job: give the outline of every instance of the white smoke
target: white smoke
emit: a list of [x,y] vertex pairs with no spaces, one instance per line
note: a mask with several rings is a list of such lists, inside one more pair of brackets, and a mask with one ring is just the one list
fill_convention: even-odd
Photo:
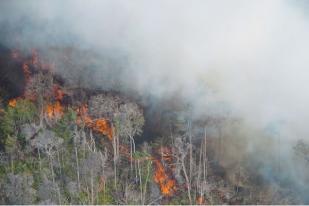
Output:
[[[41,46],[69,44],[103,53],[119,51],[128,58],[121,73],[115,72],[124,86],[142,94],[151,94],[161,99],[176,94],[192,104],[196,116],[217,115],[228,111],[244,120],[254,131],[275,130],[272,134],[281,135],[283,148],[290,147],[288,141],[302,138],[309,141],[309,128],[307,124],[309,120],[307,105],[309,105],[309,57],[309,22],[307,2],[294,2],[286,0],[260,0],[250,1],[240,0],[232,1],[226,0],[212,1],[204,0],[182,1],[178,0],[134,1],[109,0],[71,1],[0,1],[0,23],[10,28],[21,26],[20,35],[23,42],[32,46],[36,44]],[[22,27],[25,19],[31,26]],[[249,134],[252,138],[256,138],[256,133]],[[102,72],[111,69],[102,67]],[[5,40],[8,46],[12,42]]]

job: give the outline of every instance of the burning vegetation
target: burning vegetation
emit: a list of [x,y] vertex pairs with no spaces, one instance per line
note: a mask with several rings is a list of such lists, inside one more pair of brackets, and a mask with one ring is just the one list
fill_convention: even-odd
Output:
[[[71,105],[77,117],[76,120],[76,124],[80,126],[84,126],[92,131],[107,137],[112,142],[114,137],[119,136],[120,133],[126,134],[130,137],[130,145],[131,149],[124,143],[120,143],[120,154],[127,158],[127,161],[136,163],[136,161],[141,160],[140,157],[133,157],[131,153],[132,153],[133,146],[135,151],[135,144],[131,141],[133,136],[141,132],[140,128],[133,128],[128,127],[131,125],[126,126],[131,120],[135,120],[143,124],[143,121],[139,115],[139,109],[132,104],[125,105],[118,99],[110,96],[106,98],[101,96],[99,99],[94,99],[92,102],[92,113],[98,114],[102,117],[90,117],[88,104],[83,103],[82,106],[77,106]],[[33,49],[31,58],[22,63],[22,69],[26,82],[24,95],[20,97],[9,100],[8,105],[14,108],[16,106],[18,99],[26,98],[36,104],[41,104],[43,107],[43,112],[47,122],[53,121],[56,122],[62,119],[67,111],[67,109],[70,105],[64,105],[63,100],[68,95],[57,82],[51,81],[51,70],[52,66],[45,64],[40,59],[37,51]],[[165,168],[160,159],[152,157],[148,157],[143,160],[150,160],[154,166],[154,170],[153,181],[157,184],[160,189],[162,196],[167,197],[172,197],[176,191],[176,181],[172,176],[170,168]],[[17,51],[13,51],[11,57],[20,61],[22,60],[22,55]],[[117,126],[115,128],[112,124],[111,113],[115,116]],[[163,161],[168,162],[171,160],[166,153],[163,158]],[[94,105],[101,101],[98,106]],[[119,123],[123,123],[124,125],[119,125]],[[105,108],[99,108],[103,106]],[[136,109],[136,113],[133,109]]]
[[10,101],[9,99],[8,105],[11,107],[16,107],[17,100],[15,99],[11,99]]
[[166,171],[165,167],[163,165],[160,161],[160,160],[155,159],[153,162],[154,162],[155,168],[154,176],[154,180],[160,187],[161,193],[165,196],[169,197],[173,196],[176,190],[176,181],[170,177],[169,176]]
[[84,105],[77,109],[77,113],[79,117],[79,118],[77,121],[78,124],[80,124],[84,123],[87,127],[92,129],[96,132],[98,132],[108,137],[110,141],[113,137],[113,129],[110,122],[106,119],[102,118],[98,119],[92,119],[88,113],[88,106]]
[[62,106],[59,101],[58,101],[53,104],[49,104],[47,105],[45,110],[46,114],[49,119],[60,119],[62,116],[64,112],[64,108]]
[[[147,140],[149,133],[143,131],[145,122],[143,107],[135,101],[121,94],[111,91],[89,90],[69,84],[54,72],[55,65],[40,57],[38,50],[32,50],[30,56],[24,55],[17,50],[13,50],[9,56],[14,61],[18,62],[19,70],[24,76],[23,94],[6,99],[7,104],[0,111],[1,122],[0,126],[2,150],[9,161],[4,160],[0,171],[7,171],[1,175],[5,179],[0,179],[5,187],[0,189],[6,193],[0,195],[0,203],[17,204],[55,204],[196,204],[200,205],[209,204],[269,203],[269,199],[265,199],[264,189],[270,189],[263,184],[258,191],[259,195],[245,199],[245,194],[253,192],[248,186],[248,173],[238,165],[231,169],[234,178],[229,179],[224,170],[219,164],[220,156],[209,149],[211,147],[221,150],[220,144],[211,142],[208,138],[204,128],[197,134],[193,132],[192,120],[188,118],[179,118],[169,119],[169,126],[164,128],[162,134],[165,138],[156,138],[153,142],[135,143],[141,135]],[[147,119],[157,119],[153,125],[162,125],[167,122],[160,119],[161,114],[148,115]],[[192,136],[196,136],[197,144],[193,144]],[[216,164],[210,162],[211,157]],[[41,178],[33,178],[36,174]]]

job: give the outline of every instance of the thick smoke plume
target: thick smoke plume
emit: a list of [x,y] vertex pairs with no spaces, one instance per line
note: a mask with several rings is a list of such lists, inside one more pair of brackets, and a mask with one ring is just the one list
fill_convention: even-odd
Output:
[[[191,105],[195,118],[223,116],[240,119],[242,123],[236,127],[226,126],[225,133],[229,142],[242,141],[246,142],[235,150],[230,149],[230,157],[240,158],[234,153],[254,154],[256,161],[261,161],[279,150],[279,158],[284,159],[286,172],[297,185],[302,181],[292,159],[292,147],[296,140],[301,139],[308,140],[309,128],[307,124],[309,120],[307,109],[309,102],[308,84],[309,76],[309,50],[309,28],[308,3],[304,1],[272,0],[240,1],[198,1],[122,1],[118,0],[88,1],[9,1],[1,1],[0,6],[1,44],[9,48],[22,48],[26,50],[30,48],[74,47],[84,51],[90,51],[103,58],[95,61],[95,67],[88,73],[74,68],[68,72],[66,64],[58,67],[59,72],[68,75],[87,75],[91,81],[87,84],[107,89],[115,87],[144,96],[151,96],[158,99],[167,99],[176,97]],[[80,53],[73,65],[94,63],[86,54]],[[271,178],[278,174],[259,167],[260,172]],[[272,146],[266,145],[269,141],[272,139]]]

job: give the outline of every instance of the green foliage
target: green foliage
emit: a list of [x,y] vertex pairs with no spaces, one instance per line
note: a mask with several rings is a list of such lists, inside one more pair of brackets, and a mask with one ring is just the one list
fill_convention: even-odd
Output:
[[0,128],[1,134],[5,139],[8,135],[12,135],[16,130],[18,130],[21,125],[25,123],[29,123],[33,121],[37,113],[36,107],[35,106],[31,101],[24,99],[19,99],[21,100],[17,100],[16,105],[15,107],[7,106],[7,107],[1,117],[0,122]]
[[78,196],[78,202],[82,203],[83,204],[87,204],[88,200],[88,196],[86,192],[80,192]]
[[10,107],[10,105],[7,109],[7,113],[15,122],[16,126],[20,126],[22,124],[31,122],[34,118],[37,113],[35,105],[30,101],[26,99],[19,99],[21,100],[17,100],[16,105],[15,107]]
[[14,150],[16,150],[17,144],[17,138],[14,136],[8,136],[5,140],[5,148],[6,152],[11,153],[17,152]]
[[133,155],[134,159],[138,160],[140,169],[141,179],[143,190],[148,190],[148,186],[149,184],[152,180],[153,172],[151,156],[150,154],[144,151],[136,151]]
[[151,157],[151,155],[146,152],[142,151],[135,151],[137,152],[133,153],[133,157],[139,159],[140,158],[144,158]]
[[14,161],[14,169],[13,167],[14,173],[18,174],[21,173],[30,173],[30,175],[33,171],[33,168],[31,164],[30,163],[26,161],[18,160],[19,161]]
[[[37,203],[41,200],[38,191],[43,188],[45,179],[52,183],[54,183],[60,187],[60,193],[61,203],[66,204],[89,204],[90,199],[87,172],[88,166],[81,170],[82,164],[93,151],[84,145],[77,145],[78,150],[77,153],[79,165],[80,191],[73,185],[77,184],[77,169],[75,153],[76,144],[73,144],[73,134],[76,124],[77,114],[73,109],[69,108],[60,119],[52,124],[40,124],[41,134],[34,123],[39,119],[39,113],[35,106],[31,101],[24,99],[18,99],[16,105],[6,106],[0,114],[0,136],[8,158],[4,163],[0,165],[0,182],[6,179],[9,172],[18,177],[22,175],[34,177],[29,187],[25,188],[37,191],[31,198],[32,203]],[[131,117],[124,120],[118,116],[112,119],[117,132],[122,130],[124,137],[140,134],[144,120],[141,112],[135,107],[128,107],[123,112]],[[105,165],[108,176],[105,187],[101,189],[95,195],[94,204],[107,205],[117,204],[117,194],[114,184],[114,180],[110,174],[113,170],[110,164],[111,159],[108,155]],[[148,193],[149,183],[152,179],[152,166],[151,155],[146,152],[134,152],[134,158],[139,161],[139,168],[141,172],[141,178],[142,186]],[[52,141],[51,135],[41,135],[45,130],[54,132],[56,137],[63,138],[65,142],[59,147],[43,147]],[[122,170],[125,166],[119,164],[117,187],[119,190],[123,185],[123,178],[128,176],[128,174],[120,175],[130,170]],[[96,150],[100,150],[109,152],[110,146],[110,141],[105,144],[96,145]],[[94,176],[92,180],[96,186],[101,183],[97,176]],[[95,167],[101,168],[101,159],[91,164]],[[66,182],[72,182],[72,187],[67,187]],[[136,182],[134,189],[140,185]],[[12,182],[12,189],[16,183]],[[55,187],[51,183],[49,187]],[[9,193],[13,195],[12,199],[14,199],[14,193]],[[27,136],[27,139],[23,136]]]
[[72,135],[70,126],[76,121],[77,116],[75,111],[70,108],[68,110],[63,116],[57,123],[53,129],[53,130],[56,134],[58,136],[62,138],[68,143],[71,139]]
[[100,192],[99,192],[98,196],[98,200],[97,204],[102,205],[114,205],[116,203],[112,195],[112,191],[111,190],[112,186],[109,186],[114,184],[112,183],[107,183],[105,189],[106,190],[104,190]]
[[[74,178],[78,178],[76,176],[76,171],[72,166],[72,164],[75,166],[75,159],[73,160],[74,162],[73,164],[72,161],[72,159],[69,152],[73,152],[73,150],[71,149],[67,149],[68,147],[67,145],[65,153],[63,156],[63,167],[62,169],[63,171],[66,175],[67,176],[74,179]],[[74,157],[75,158],[75,155]]]
[[0,167],[0,179],[1,179],[6,176],[7,172],[7,169],[5,165],[1,164]]
[[42,179],[42,178],[39,170],[37,170],[33,172],[34,176],[33,174],[34,179],[33,188],[37,190],[38,190],[40,183],[41,185]]
[[0,132],[2,137],[1,139],[3,144],[5,139],[8,135],[12,135],[14,131],[14,120],[11,113],[9,112],[4,112],[1,117],[0,122]]

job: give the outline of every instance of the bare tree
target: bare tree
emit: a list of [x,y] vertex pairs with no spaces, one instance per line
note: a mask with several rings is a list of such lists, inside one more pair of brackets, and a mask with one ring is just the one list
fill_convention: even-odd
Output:
[[[51,173],[51,177],[52,175],[53,182],[55,182],[54,165],[55,160],[55,156],[59,151],[60,146],[63,144],[63,139],[58,137],[56,137],[55,133],[49,130],[45,129],[44,129],[31,141],[31,145],[39,151],[42,151],[47,155],[49,162]],[[60,164],[60,162],[57,163]]]
[[83,186],[84,189],[85,187],[88,194],[89,201],[90,199],[89,204],[95,204],[95,202],[97,198],[97,191],[99,190],[100,186],[99,181],[97,181],[100,177],[102,174],[102,170],[105,168],[102,168],[102,156],[100,153],[96,152],[89,152],[86,158],[87,159],[82,160],[80,165],[81,173],[80,171],[81,176],[81,179]]
[[[89,101],[89,109],[90,115],[96,118],[105,118],[109,120],[112,124],[112,128],[114,128],[116,123],[116,128],[118,122],[115,122],[115,119],[118,119],[119,109],[119,105],[121,101],[120,97],[118,96],[113,95],[109,94],[99,94],[101,95],[93,96]],[[114,171],[114,185],[117,190],[117,164],[119,157],[119,130],[113,131],[112,144],[114,153],[113,157]]]
[[208,166],[207,147],[207,134],[206,127],[205,125],[204,132],[204,137],[201,141],[201,143],[199,151],[198,170],[197,173],[196,186],[197,192],[201,198],[205,193],[205,187],[207,187]]
[[33,76],[27,85],[26,84],[25,96],[32,99],[36,99],[40,113],[39,118],[40,116],[40,127],[44,126],[43,125],[44,113],[44,109],[52,94],[53,88],[53,76],[49,73],[43,74],[43,72],[39,72],[38,74],[34,75]]
[[96,118],[106,118],[112,120],[113,117],[116,112],[118,111],[121,100],[119,96],[114,95],[110,94],[99,94],[101,95],[93,96],[89,101],[89,109],[90,115]]
[[190,204],[192,204],[191,189],[191,182],[189,178],[188,171],[186,164],[186,159],[190,149],[190,144],[186,143],[181,137],[177,137],[175,140],[175,144],[173,150],[173,154],[174,154],[177,161],[177,164],[180,164],[185,178],[187,191],[188,197]]
[[142,110],[141,110],[137,104],[129,102],[120,106],[120,111],[121,117],[119,126],[119,130],[120,130],[122,134],[129,138],[130,146],[131,166],[131,170],[132,168],[133,152],[134,154],[136,150],[135,147],[135,142],[134,137],[137,135],[141,134],[144,123],[145,122]]

